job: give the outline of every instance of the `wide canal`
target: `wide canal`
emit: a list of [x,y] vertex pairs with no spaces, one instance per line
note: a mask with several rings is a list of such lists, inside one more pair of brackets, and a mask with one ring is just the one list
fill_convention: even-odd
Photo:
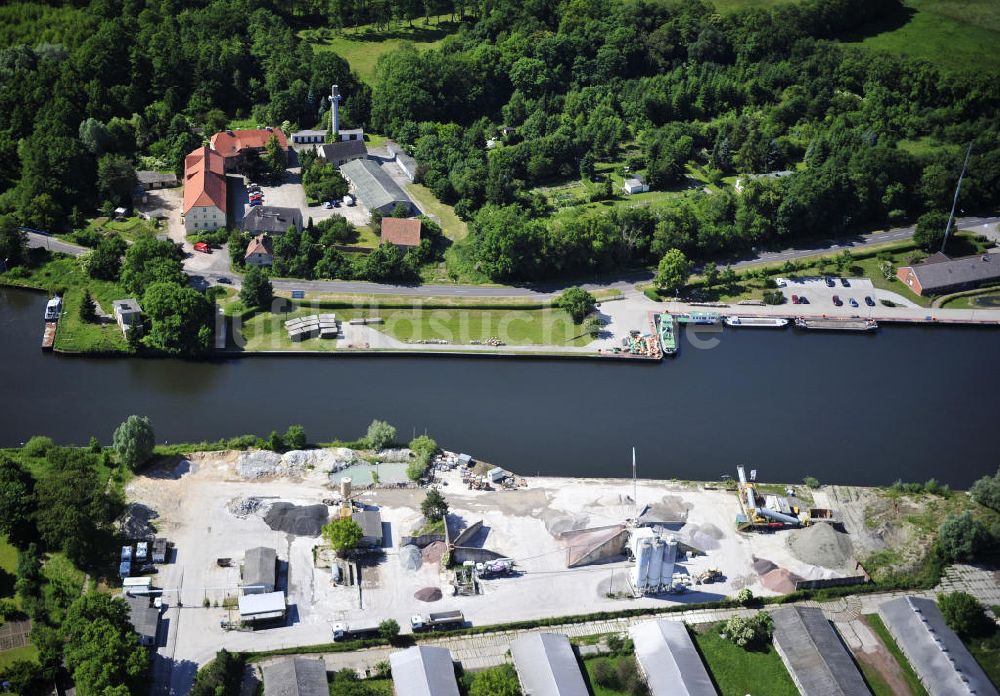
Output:
[[658,365],[591,361],[429,357],[252,357],[203,362],[160,359],[92,359],[44,354],[40,349],[44,295],[0,287],[0,446],[15,446],[38,433],[65,443],[85,443],[92,434],[107,443],[115,426],[130,413],[150,416],[160,442],[211,440],[246,433],[266,434],[299,422],[313,439],[354,438],[376,417],[394,423],[403,439],[425,431],[443,445],[525,474],[577,476],[631,476],[630,448],[636,445],[641,477],[711,479],[734,473],[737,463],[758,470],[763,481],[798,481],[808,474],[828,483],[879,484],[932,478],[960,487],[997,468],[996,441],[1000,387],[1000,330],[933,327],[885,327],[870,335],[747,329],[698,333],[697,340],[715,346],[698,348],[682,332],[679,355]]

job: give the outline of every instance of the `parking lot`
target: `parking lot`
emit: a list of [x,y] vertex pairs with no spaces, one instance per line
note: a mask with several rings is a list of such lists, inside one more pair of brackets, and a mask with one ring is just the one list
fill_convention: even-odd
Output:
[[[301,174],[299,166],[287,169],[285,181],[278,185],[260,185],[263,196],[263,205],[299,209],[302,213],[304,225],[311,217],[315,223],[336,215],[344,217],[356,226],[368,225],[370,221],[370,212],[358,202],[353,206],[346,206],[342,204],[336,208],[326,209],[322,205],[312,206],[307,205],[306,196],[301,181]],[[249,206],[249,196],[245,188],[246,180],[239,178],[230,178],[230,202],[237,222],[241,220]],[[233,185],[240,180],[244,185]]]
[[[879,300],[886,299],[903,306],[917,306],[897,294],[875,288],[871,280],[864,278],[846,278],[832,277],[833,286],[829,285],[825,277],[815,278],[778,279],[780,288],[790,305],[798,304],[792,298],[799,298],[800,303],[810,306],[814,312],[817,309],[828,309],[833,313],[846,313],[851,315],[870,316],[879,305]],[[874,304],[870,305],[865,302],[866,297],[870,297]],[[842,304],[838,306],[834,298],[838,298]],[[857,303],[856,307],[851,305],[851,298]],[[802,297],[807,301],[801,303]]]

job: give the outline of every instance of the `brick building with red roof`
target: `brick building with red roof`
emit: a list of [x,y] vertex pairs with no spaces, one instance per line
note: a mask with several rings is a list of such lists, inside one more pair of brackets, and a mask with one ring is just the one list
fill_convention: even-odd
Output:
[[226,226],[227,200],[227,192],[224,160],[219,154],[206,147],[201,147],[188,154],[185,158],[183,212],[185,228],[188,233],[206,230],[214,230]]
[[210,140],[210,147],[224,158],[225,166],[225,172],[231,172],[236,171],[242,162],[243,155],[248,151],[255,151],[261,154],[265,149],[267,144],[273,135],[282,149],[287,151],[288,147],[287,137],[280,128],[266,128],[264,129],[229,130],[215,133]]

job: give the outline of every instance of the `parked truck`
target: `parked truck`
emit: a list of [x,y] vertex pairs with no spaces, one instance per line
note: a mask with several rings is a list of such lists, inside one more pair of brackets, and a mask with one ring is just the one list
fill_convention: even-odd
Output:
[[377,635],[379,628],[379,622],[372,620],[355,622],[339,622],[334,624],[332,631],[332,636],[334,641],[361,639]]
[[454,610],[456,611],[436,612],[432,612],[426,615],[416,614],[411,617],[411,627],[414,632],[438,630],[445,630],[455,628],[461,628],[464,624],[464,615],[462,611]]

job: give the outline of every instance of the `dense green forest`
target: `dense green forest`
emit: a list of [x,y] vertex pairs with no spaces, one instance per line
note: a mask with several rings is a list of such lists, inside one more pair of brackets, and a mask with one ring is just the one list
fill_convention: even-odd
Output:
[[[834,39],[899,12],[899,0],[816,0],[719,14],[709,3],[665,0],[557,0],[454,2],[443,0],[295,0],[79,0],[75,3],[20,3],[4,9],[6,45],[0,55],[0,188],[0,211],[38,228],[70,228],[120,192],[122,173],[142,155],[176,169],[187,152],[234,118],[309,128],[320,122],[329,84],[337,82],[346,96],[343,123],[391,136],[411,150],[423,166],[422,182],[472,224],[458,259],[493,280],[521,280],[652,265],[671,247],[704,259],[794,238],[836,234],[916,220],[921,213],[948,209],[967,143],[974,145],[960,204],[968,213],[1000,203],[1000,88],[991,74],[943,72],[933,65],[838,44]],[[295,33],[304,28],[400,23],[422,16],[450,15],[461,28],[430,51],[404,46],[381,57],[369,88],[335,52],[314,50]],[[537,186],[584,178],[600,182],[626,166],[661,191],[685,186],[695,168],[708,185],[657,207],[610,204],[611,184],[596,187],[592,198],[609,204],[558,215]],[[794,171],[784,178],[747,178],[741,193],[719,183],[728,176]],[[501,124],[515,129],[489,150]],[[336,274],[346,264],[328,262],[323,273]]]

